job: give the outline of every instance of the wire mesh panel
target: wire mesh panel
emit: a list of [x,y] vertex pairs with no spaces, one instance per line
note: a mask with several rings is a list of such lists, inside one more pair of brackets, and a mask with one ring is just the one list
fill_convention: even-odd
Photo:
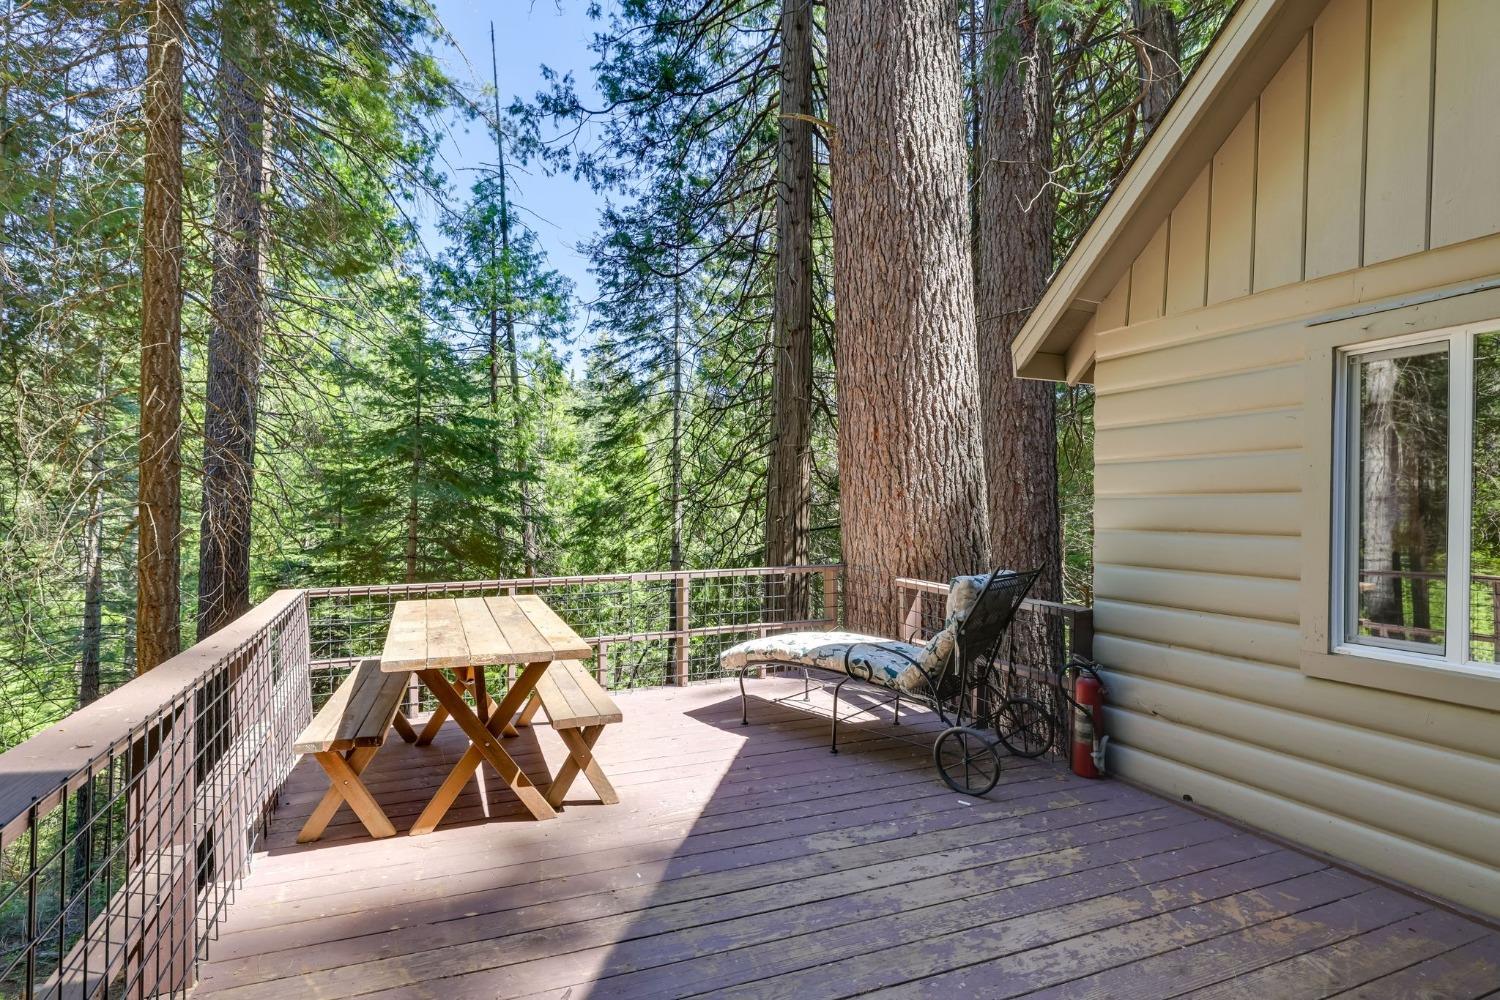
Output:
[[[308,591],[314,705],[321,705],[360,658],[379,654],[395,603],[418,598],[536,594],[594,648],[595,654],[588,664],[607,687],[616,689],[686,683],[719,677],[718,653],[732,644],[774,631],[835,627],[839,620],[840,567],[830,565],[518,579],[316,589]],[[413,704],[420,706],[420,693],[413,689]]]
[[309,721],[307,614],[302,591],[282,591],[212,637],[0,757],[0,994],[7,996],[147,996],[180,993],[192,984],[196,963],[229,903],[294,757],[294,739]]

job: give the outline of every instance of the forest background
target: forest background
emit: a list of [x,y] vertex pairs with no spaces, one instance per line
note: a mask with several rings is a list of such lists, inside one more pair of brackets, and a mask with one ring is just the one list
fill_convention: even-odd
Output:
[[[535,86],[504,91],[472,9],[450,19],[423,0],[5,0],[0,36],[0,743],[3,750],[217,627],[275,588],[840,561],[842,548],[834,279],[827,7],[804,0],[555,0],[590,28],[585,62],[535,68]],[[980,309],[1001,345],[1140,145],[1231,6],[1226,0],[970,0],[950,6],[976,247],[987,239],[984,219],[1041,229],[1031,277],[1014,279],[1001,254],[974,254]],[[1015,472],[1053,512],[1040,543],[1068,600],[1090,603],[1092,434],[1089,390],[1035,383],[1021,403],[1047,438],[1043,462]],[[528,182],[575,185],[598,218],[572,258],[588,262],[587,280],[572,280],[548,254],[547,214],[526,205]],[[1030,193],[988,203],[985,163],[1033,163]],[[496,31],[514,53],[516,31],[556,29],[514,0],[495,5]],[[146,194],[176,164],[181,201],[164,215]],[[1023,128],[997,118],[1019,94]],[[162,296],[164,272],[178,283],[180,299]],[[1011,140],[1032,142],[1019,158],[1000,149]],[[170,576],[180,597],[157,599]]]

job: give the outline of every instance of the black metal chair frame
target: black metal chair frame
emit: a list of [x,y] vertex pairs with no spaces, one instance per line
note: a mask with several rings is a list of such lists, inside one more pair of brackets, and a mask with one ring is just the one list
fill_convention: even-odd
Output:
[[[992,671],[1000,669],[998,653],[1009,627],[1040,571],[1016,572],[996,570],[987,575],[983,589],[956,632],[953,651],[934,677],[918,662],[904,652],[877,642],[851,643],[843,657],[843,669],[797,664],[805,679],[803,692],[769,700],[776,705],[799,699],[809,703],[812,685],[833,691],[830,742],[830,752],[837,754],[838,724],[892,705],[894,725],[899,725],[902,698],[933,710],[946,727],[976,723],[986,729],[999,705],[984,706],[985,686]],[[852,658],[860,647],[876,648],[910,662],[925,678],[921,691],[904,691],[874,681],[871,667]],[[840,716],[840,698],[846,683],[859,682],[883,697]],[[752,666],[777,666],[779,661],[770,660],[747,664],[739,673],[743,725],[749,725],[745,676]],[[885,736],[925,748],[931,741],[887,732]],[[811,670],[838,677],[833,685],[810,677]],[[964,655],[968,649],[980,650],[979,655]],[[956,670],[956,682],[950,682]]]

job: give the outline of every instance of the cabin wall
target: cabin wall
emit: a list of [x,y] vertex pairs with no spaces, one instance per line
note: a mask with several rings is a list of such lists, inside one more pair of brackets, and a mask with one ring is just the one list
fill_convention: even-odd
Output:
[[1500,91],[1500,59],[1494,58],[1494,40],[1500,37],[1500,5],[1490,0],[1332,0],[1261,94],[1111,294],[1127,298],[1127,312],[1113,315],[1101,304],[1090,331],[1096,334],[1303,281],[1347,271],[1500,232],[1500,129],[1494,128],[1494,103]]
[[1316,679],[1302,670],[1318,588],[1305,587],[1309,535],[1328,531],[1329,512],[1315,503],[1331,476],[1323,370],[1314,367],[1329,314],[1437,297],[1411,314],[1432,325],[1500,315],[1500,227],[1500,63],[1484,51],[1500,33],[1500,3],[1480,0],[1333,0],[1093,318],[1096,449],[1095,653],[1107,667],[1111,769],[1129,779],[1193,801],[1440,896],[1500,917],[1500,711],[1378,688]]

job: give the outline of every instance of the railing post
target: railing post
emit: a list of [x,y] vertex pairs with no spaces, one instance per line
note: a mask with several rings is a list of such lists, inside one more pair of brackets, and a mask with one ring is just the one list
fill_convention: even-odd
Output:
[[833,629],[837,629],[839,623],[838,616],[838,575],[836,569],[823,569],[822,573],[823,583],[823,598],[824,620]]
[[922,610],[923,594],[922,590],[912,589],[912,599],[907,606],[901,629],[902,633],[901,637],[903,641],[911,643],[918,642],[922,627]]
[[689,600],[690,580],[682,575],[677,575],[673,581],[674,601],[673,682],[678,685],[686,685],[689,677],[689,638],[690,626],[689,619],[690,607]]
[[1092,609],[1084,609],[1074,613],[1070,632],[1069,651],[1070,655],[1077,655],[1089,660],[1093,660],[1093,634]]
[[596,678],[601,685],[607,688],[609,687],[608,676],[608,643],[600,642],[596,648]]

